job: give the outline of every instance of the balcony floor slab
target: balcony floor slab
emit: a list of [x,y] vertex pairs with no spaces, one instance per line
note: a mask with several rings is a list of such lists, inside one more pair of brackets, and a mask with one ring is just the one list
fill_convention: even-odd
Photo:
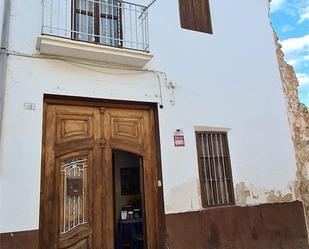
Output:
[[113,47],[100,44],[96,44],[64,38],[47,35],[39,35],[37,39],[37,48],[41,54],[53,55],[65,57],[75,58],[117,64],[135,67],[143,67],[152,59],[153,55],[149,53],[141,51],[134,50],[122,48]]

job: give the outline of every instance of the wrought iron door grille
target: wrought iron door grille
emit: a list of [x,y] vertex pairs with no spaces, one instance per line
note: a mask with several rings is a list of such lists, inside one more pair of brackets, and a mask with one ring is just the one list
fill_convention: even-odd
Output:
[[[86,199],[87,198],[85,186],[86,186],[87,174],[87,162],[88,160],[86,156],[83,156],[64,161],[61,166],[61,174],[62,184],[60,196],[62,197],[60,208],[61,220],[61,234],[64,234],[74,229],[74,228],[87,223],[88,221],[85,205]],[[79,177],[82,183],[81,188],[81,193],[77,195],[69,195],[67,187],[69,186],[68,181],[73,177],[77,180]]]

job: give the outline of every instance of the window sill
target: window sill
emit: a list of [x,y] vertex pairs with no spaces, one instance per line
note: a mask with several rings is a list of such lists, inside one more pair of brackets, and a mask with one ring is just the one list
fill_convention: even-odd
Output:
[[37,39],[37,48],[41,54],[54,55],[58,56],[67,57],[90,60],[115,64],[117,64],[135,67],[143,67],[152,59],[153,55],[145,52],[134,50],[113,47],[74,40],[46,35],[39,35]]
[[205,211],[209,210],[222,209],[227,208],[242,207],[235,204],[228,204],[226,205],[220,205],[208,207],[204,207],[200,210]]

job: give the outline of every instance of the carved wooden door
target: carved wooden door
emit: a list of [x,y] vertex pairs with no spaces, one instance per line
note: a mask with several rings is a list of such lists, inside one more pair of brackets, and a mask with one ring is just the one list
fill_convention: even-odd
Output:
[[[102,109],[103,117],[102,127],[104,131],[105,144],[104,153],[105,163],[106,165],[104,173],[105,184],[108,186],[112,186],[112,155],[112,149],[126,151],[141,156],[142,160],[143,168],[144,197],[146,230],[146,249],[158,249],[158,232],[157,209],[157,197],[158,195],[157,180],[155,142],[154,129],[153,125],[154,123],[153,110],[122,109],[116,108],[105,108],[107,109]],[[108,215],[110,214],[108,209],[103,212],[105,223],[103,227],[104,230],[104,234],[113,234],[114,228],[113,217]],[[105,197],[103,201],[104,207],[112,208],[108,203],[112,202],[112,192],[108,187],[104,187],[104,190],[109,191],[103,194]],[[113,245],[113,241],[114,236],[105,239],[107,243],[106,249],[114,249]]]
[[99,153],[100,149],[97,142],[101,138],[100,123],[100,113],[97,108],[56,105],[47,105],[45,109],[45,121],[44,164],[42,176],[41,217],[40,223],[41,235],[41,249],[56,248],[88,249],[91,248],[101,248],[102,240],[102,236],[100,220],[101,214],[101,206],[100,169],[99,169],[101,158]]
[[114,219],[112,149],[124,150],[139,155],[143,158],[143,166],[147,240],[147,249],[156,249],[158,236],[156,213],[157,199],[157,179],[155,163],[155,154],[152,123],[154,118],[150,110],[125,109],[64,105],[46,104],[45,109],[43,158],[40,227],[40,249],[114,249]]

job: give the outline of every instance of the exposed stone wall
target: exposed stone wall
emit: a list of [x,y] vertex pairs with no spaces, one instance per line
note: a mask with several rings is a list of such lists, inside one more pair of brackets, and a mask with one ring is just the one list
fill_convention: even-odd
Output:
[[295,188],[295,192],[296,198],[302,200],[304,204],[307,221],[307,226],[309,229],[309,112],[307,107],[303,104],[299,102],[298,91],[298,87],[299,83],[297,78],[293,67],[285,62],[284,57],[277,35],[275,35],[275,40],[277,48],[276,50],[282,82],[286,100],[289,120],[291,133],[294,145],[295,152],[297,165],[297,180]]

